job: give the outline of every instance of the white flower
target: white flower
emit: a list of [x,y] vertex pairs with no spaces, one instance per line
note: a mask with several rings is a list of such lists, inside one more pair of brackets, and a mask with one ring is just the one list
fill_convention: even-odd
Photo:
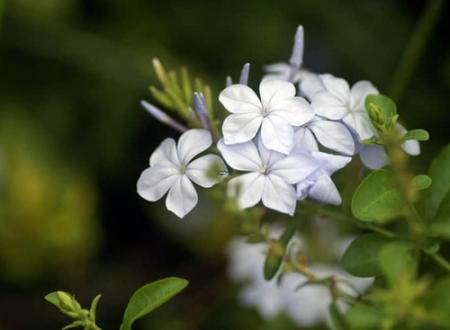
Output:
[[309,153],[311,157],[316,163],[317,169],[307,177],[297,184],[297,196],[300,201],[308,197],[318,201],[335,205],[340,205],[342,201],[338,190],[331,178],[333,173],[347,165],[351,161],[351,157],[330,154],[317,151],[313,151]]
[[[372,169],[378,169],[383,167],[389,163],[389,159],[386,153],[384,146],[371,144],[367,145],[363,144],[358,145],[360,158],[362,162],[367,168]],[[412,156],[420,155],[420,145],[418,141],[412,140],[407,140],[402,145],[403,150],[408,154]],[[407,131],[402,125],[398,124],[397,123],[396,128],[400,135],[404,135]]]
[[286,154],[290,152],[294,145],[294,128],[291,126],[301,126],[314,118],[314,113],[310,105],[305,99],[295,96],[296,92],[295,86],[291,83],[279,80],[263,80],[259,86],[261,101],[251,88],[245,85],[239,84],[229,86],[220,93],[219,100],[228,111],[232,113],[224,120],[222,128],[225,144],[236,144],[250,141],[256,136],[261,126],[261,135],[263,143],[266,148]]
[[263,146],[260,138],[258,138],[257,146],[254,141],[232,145],[226,145],[223,140],[219,141],[218,147],[223,157],[228,165],[236,170],[250,172],[231,179],[228,184],[228,191],[231,197],[235,197],[240,208],[244,209],[254,206],[261,200],[266,207],[285,213],[292,215],[294,213],[296,205],[296,192],[293,185],[302,180],[310,174],[316,169],[316,164],[309,156],[300,154],[287,156],[277,152],[269,150]]
[[[273,280],[268,282],[263,279],[263,266],[268,247],[266,243],[248,244],[243,237],[233,238],[226,249],[229,260],[228,274],[234,282],[245,283],[240,294],[240,299],[244,306],[256,308],[263,317],[269,319],[274,317],[278,314],[283,313],[289,317],[292,321],[300,327],[313,326],[328,320],[328,307],[332,300],[329,291],[326,287],[318,285],[307,285],[298,290],[298,286],[306,282],[306,277],[298,273],[288,273],[282,276],[280,281]],[[373,278],[358,278],[351,276],[335,265],[313,263],[307,267],[320,277],[336,276],[349,282],[361,292],[365,291],[373,282]],[[288,250],[292,249],[293,245],[303,249],[304,239],[297,234],[290,242]],[[347,286],[340,284],[339,288],[350,295],[356,295]],[[347,239],[339,245],[348,244]],[[275,231],[271,227],[271,235]]]
[[198,158],[192,161],[195,156],[204,151],[212,145],[212,140],[211,135],[208,131],[201,129],[191,129],[182,134],[177,145],[172,138],[166,138],[152,154],[150,158],[150,167],[143,171],[137,183],[137,191],[140,196],[149,201],[155,201],[160,199],[168,192],[166,200],[166,208],[171,211],[181,218],[191,211],[197,203],[198,199],[197,193],[191,181],[203,187],[208,188],[219,182],[219,175],[216,177],[211,176],[209,172],[215,165],[219,170],[220,175],[226,175],[226,167],[221,158],[216,155],[209,154]]
[[[368,81],[362,81],[358,82],[350,89],[348,83],[343,79],[335,77],[329,74],[318,75],[319,81],[315,78],[307,79],[301,83],[301,90],[310,96],[312,105],[317,115],[333,120],[341,120],[348,126],[358,134],[359,140],[364,140],[373,137],[375,130],[365,109],[364,101],[367,95],[372,94],[378,94],[378,90]],[[311,85],[306,88],[307,85]]]

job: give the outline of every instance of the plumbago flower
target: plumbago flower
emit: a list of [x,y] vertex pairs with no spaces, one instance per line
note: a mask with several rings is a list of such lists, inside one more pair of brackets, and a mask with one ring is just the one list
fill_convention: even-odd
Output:
[[222,91],[219,96],[219,100],[226,109],[232,113],[224,120],[222,128],[225,144],[234,144],[247,142],[254,139],[261,127],[261,136],[263,144],[266,148],[288,155],[294,146],[294,130],[293,126],[301,126],[313,119],[314,114],[308,102],[303,98],[295,96],[296,92],[295,86],[291,83],[279,80],[263,80],[260,84],[259,88],[261,100],[250,87],[242,84],[231,85]]
[[[191,129],[182,134],[177,144],[172,138],[166,138],[152,154],[150,158],[150,167],[143,171],[137,183],[137,191],[140,196],[149,201],[156,201],[160,199],[168,192],[166,200],[166,208],[181,218],[191,211],[198,202],[198,198],[197,193],[191,181],[202,187],[207,188],[211,187],[220,181],[223,177],[227,175],[227,170],[225,165],[219,156],[211,154],[206,155],[193,160],[193,158],[210,147],[212,144],[212,138],[209,131],[202,129]],[[211,175],[210,170],[217,169],[217,175]]]
[[218,147],[227,164],[235,170],[249,172],[231,179],[228,184],[228,191],[229,195],[236,198],[239,207],[244,209],[254,206],[262,200],[263,204],[268,208],[292,215],[295,211],[297,198],[295,189],[293,185],[301,181],[314,172],[317,168],[316,163],[307,154],[292,154],[288,156],[278,152],[267,149],[263,144],[261,137],[256,140],[239,144],[228,145],[222,140],[218,142]]

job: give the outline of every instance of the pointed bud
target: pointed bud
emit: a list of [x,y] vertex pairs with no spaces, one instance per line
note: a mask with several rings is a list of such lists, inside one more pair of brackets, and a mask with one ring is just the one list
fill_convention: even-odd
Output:
[[304,47],[304,32],[303,27],[301,24],[297,29],[294,40],[294,45],[292,51],[291,57],[289,61],[290,64],[300,70],[301,64],[302,66]]
[[244,85],[248,85],[249,75],[250,67],[250,63],[245,63],[241,71],[239,82],[239,83]]
[[179,123],[164,112],[156,107],[149,103],[144,100],[141,101],[141,106],[151,115],[156,119],[161,122],[167,125],[177,131],[182,133],[186,131],[188,129]]
[[228,87],[232,85],[233,83],[232,78],[229,76],[227,76],[226,79],[226,87]]
[[211,128],[208,116],[207,115],[207,109],[205,100],[203,94],[196,92],[194,94],[194,99],[193,103],[194,109],[198,116],[204,128],[211,132]]

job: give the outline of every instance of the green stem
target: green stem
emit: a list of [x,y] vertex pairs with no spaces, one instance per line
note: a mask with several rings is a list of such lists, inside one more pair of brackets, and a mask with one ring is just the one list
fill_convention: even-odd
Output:
[[438,264],[442,267],[449,272],[450,272],[450,263],[446,260],[440,255],[437,253],[431,253],[433,254],[429,254],[432,259]]
[[419,61],[425,46],[442,12],[442,9],[445,2],[444,0],[429,0],[424,10],[422,15],[415,28],[402,55],[398,66],[394,74],[394,77],[391,83],[388,94],[395,100],[398,101],[401,97]]

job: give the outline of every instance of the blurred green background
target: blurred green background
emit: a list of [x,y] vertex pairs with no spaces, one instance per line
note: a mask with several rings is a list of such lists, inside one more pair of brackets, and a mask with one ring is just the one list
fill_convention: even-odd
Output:
[[[289,59],[294,31],[299,23],[304,25],[306,44],[304,64],[314,72],[331,72],[352,82],[364,79],[371,80],[383,92],[387,93],[404,49],[425,5],[425,1],[393,0],[224,1],[78,0],[0,0],[0,329],[56,329],[65,324],[65,319],[42,299],[46,293],[58,289],[74,292],[85,305],[97,293],[104,294],[99,310],[99,323],[104,329],[117,328],[128,297],[140,285],[168,275],[185,276],[192,284],[183,294],[137,325],[141,329],[295,329],[284,317],[268,322],[261,321],[256,312],[239,308],[236,296],[237,288],[227,281],[223,245],[232,233],[239,230],[238,224],[210,201],[203,199],[193,214],[181,221],[165,212],[162,203],[148,204],[135,193],[135,185],[140,172],[147,166],[149,155],[164,137],[175,134],[151,118],[139,105],[139,99],[151,99],[146,87],[155,81],[151,67],[151,58],[157,56],[169,67],[187,66],[192,73],[212,85],[215,92],[220,91],[226,75],[237,76],[243,63],[252,63],[251,81],[254,86],[262,74],[262,65]],[[436,151],[450,140],[450,41],[449,6],[446,4],[398,104],[403,122],[410,128],[426,128],[431,134],[431,141],[422,145],[423,156],[412,163],[416,169],[425,169]]]

